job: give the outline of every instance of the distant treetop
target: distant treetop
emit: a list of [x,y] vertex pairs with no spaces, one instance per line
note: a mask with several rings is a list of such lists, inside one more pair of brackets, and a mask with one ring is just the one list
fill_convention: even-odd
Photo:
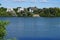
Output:
[[0,3],[0,5],[1,5],[1,4]]

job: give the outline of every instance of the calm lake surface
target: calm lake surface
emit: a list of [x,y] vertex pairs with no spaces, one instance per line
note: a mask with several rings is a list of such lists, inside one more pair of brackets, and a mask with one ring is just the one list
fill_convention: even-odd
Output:
[[37,17],[39,18],[35,17],[37,18],[29,17],[24,17],[26,18],[22,17],[0,17],[0,20],[9,21],[10,21],[10,24],[8,25],[6,29],[7,29],[8,35],[7,33],[7,38],[16,38],[18,40],[60,40],[60,17],[54,17],[56,18],[52,17],[54,18],[44,17]]

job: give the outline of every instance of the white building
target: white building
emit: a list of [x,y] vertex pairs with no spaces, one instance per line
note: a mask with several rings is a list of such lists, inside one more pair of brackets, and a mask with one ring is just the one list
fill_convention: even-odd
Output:
[[17,12],[25,11],[24,10],[24,8],[18,8]]
[[7,8],[7,11],[5,12],[9,12],[14,11],[13,8]]
[[8,12],[12,14],[13,16],[17,16],[17,15],[13,8],[7,8],[6,12]]
[[29,9],[29,12],[33,12],[35,10]]
[[36,7],[29,7],[29,12],[35,12],[33,11],[38,9]]

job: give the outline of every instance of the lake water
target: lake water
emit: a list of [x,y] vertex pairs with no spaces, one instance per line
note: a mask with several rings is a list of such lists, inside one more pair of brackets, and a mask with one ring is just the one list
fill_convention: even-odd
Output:
[[30,17],[0,17],[0,21],[1,20],[7,21],[5,20],[10,21],[10,23],[7,27],[6,30],[7,28],[8,35],[7,33],[7,38],[16,38],[18,40],[60,40],[60,17],[54,17],[56,18],[52,17],[54,18],[44,17],[37,17],[39,18],[35,17],[36,18]]

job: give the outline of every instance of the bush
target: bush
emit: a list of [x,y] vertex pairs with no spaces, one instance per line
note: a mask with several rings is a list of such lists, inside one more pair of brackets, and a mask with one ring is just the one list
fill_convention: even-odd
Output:
[[0,21],[0,38],[4,38],[4,37],[6,34],[6,25],[10,23],[7,21]]

